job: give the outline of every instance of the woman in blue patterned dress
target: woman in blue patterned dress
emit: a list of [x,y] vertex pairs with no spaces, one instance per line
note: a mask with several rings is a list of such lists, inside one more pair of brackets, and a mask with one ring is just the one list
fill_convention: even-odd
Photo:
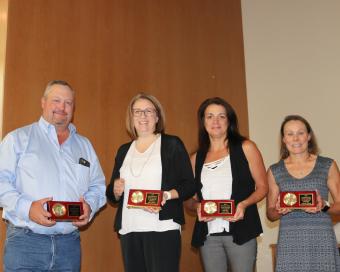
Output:
[[[280,227],[277,247],[276,272],[291,271],[321,272],[340,271],[340,258],[330,214],[340,214],[340,185],[339,170],[335,161],[318,155],[318,150],[313,132],[310,125],[303,117],[296,115],[290,115],[285,118],[281,126],[281,160],[270,167],[268,171],[269,191],[267,199],[267,217],[272,221],[280,219]],[[280,195],[281,191],[316,191],[316,207],[300,209],[284,208],[280,207]],[[329,191],[335,204],[329,205],[327,200]]]

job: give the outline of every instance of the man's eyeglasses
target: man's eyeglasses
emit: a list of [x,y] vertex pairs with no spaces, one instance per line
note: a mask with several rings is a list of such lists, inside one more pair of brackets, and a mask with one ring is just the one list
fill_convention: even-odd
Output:
[[151,108],[147,108],[143,110],[141,109],[132,109],[133,116],[136,117],[141,117],[143,113],[145,117],[150,117],[154,115],[155,114],[155,110]]

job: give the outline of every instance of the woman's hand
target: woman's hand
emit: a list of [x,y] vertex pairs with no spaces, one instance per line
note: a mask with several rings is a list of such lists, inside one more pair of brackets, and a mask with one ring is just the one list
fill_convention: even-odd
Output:
[[276,206],[276,211],[281,215],[285,215],[291,212],[292,210],[291,208],[281,207],[280,204],[280,196],[279,194],[277,199]]
[[178,199],[179,195],[177,191],[178,190],[172,189],[168,191],[163,191],[163,195],[162,199],[161,206],[164,206],[167,201],[174,199]]
[[124,191],[125,185],[125,180],[123,179],[116,179],[114,182],[113,192],[116,199],[118,200],[122,195]]
[[304,208],[303,210],[308,213],[315,213],[320,212],[324,205],[324,202],[318,190],[316,190],[316,207]]
[[163,191],[162,202],[161,201],[161,206],[164,206],[166,202],[167,201],[172,199],[172,196],[171,191]]
[[156,213],[154,214],[158,213],[160,213],[158,212],[162,209],[158,207],[143,207],[142,209],[147,212],[152,213]]
[[198,219],[199,221],[208,222],[214,220],[214,218],[210,217],[205,217],[201,216],[201,205],[199,202],[197,205],[197,213]]
[[270,221],[274,221],[280,219],[282,215],[283,216],[292,211],[292,209],[290,208],[284,208],[280,207],[280,189],[276,182],[274,177],[271,171],[271,169],[268,169],[267,173],[267,177],[269,185],[269,190],[268,195],[266,199],[266,209],[267,217]]
[[226,220],[230,222],[235,222],[241,220],[243,220],[246,207],[243,202],[239,202],[241,203],[238,203],[235,214],[233,215],[235,216],[223,218]]

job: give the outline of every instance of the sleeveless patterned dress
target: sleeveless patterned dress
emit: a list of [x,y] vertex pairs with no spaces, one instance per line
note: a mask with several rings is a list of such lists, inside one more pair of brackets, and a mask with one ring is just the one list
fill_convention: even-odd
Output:
[[[278,242],[277,247],[276,272],[289,272],[293,271],[306,272],[321,272],[340,271],[340,261],[339,252],[337,248],[337,243],[331,219],[327,213],[321,212],[314,214],[307,213],[300,210],[295,210],[281,217]],[[301,179],[295,178],[289,174],[282,160],[270,167],[274,177],[281,191],[309,191],[318,189],[323,199],[328,200],[328,193],[327,180],[329,169],[333,160],[318,155],[314,168],[308,175]]]

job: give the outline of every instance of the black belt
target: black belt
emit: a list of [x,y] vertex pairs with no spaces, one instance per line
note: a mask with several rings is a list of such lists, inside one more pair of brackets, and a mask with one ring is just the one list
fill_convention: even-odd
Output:
[[210,234],[210,236],[230,236],[233,234],[230,232],[228,232],[224,230],[223,232],[215,233]]

